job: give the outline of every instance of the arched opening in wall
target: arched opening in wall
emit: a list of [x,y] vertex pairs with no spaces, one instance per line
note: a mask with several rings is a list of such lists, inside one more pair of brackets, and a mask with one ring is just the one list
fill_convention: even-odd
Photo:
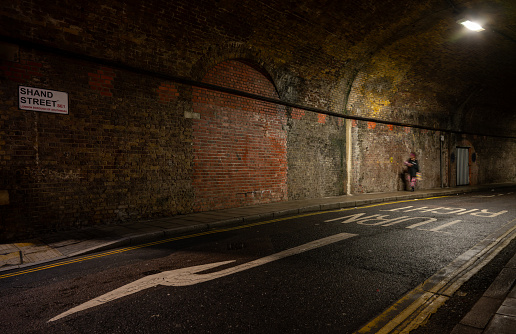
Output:
[[474,185],[478,184],[479,170],[478,157],[475,146],[474,142],[462,137],[457,143],[454,154],[455,165],[456,171],[455,170],[456,182],[456,186],[470,185]]
[[[193,129],[193,185],[195,196],[194,211],[205,211],[287,200],[287,135],[285,130],[286,120],[285,107],[273,104],[220,92],[193,87],[193,110],[201,116],[194,120]],[[202,81],[207,83],[230,88],[277,99],[278,95],[274,85],[263,72],[241,60],[227,60],[216,65],[207,72]]]

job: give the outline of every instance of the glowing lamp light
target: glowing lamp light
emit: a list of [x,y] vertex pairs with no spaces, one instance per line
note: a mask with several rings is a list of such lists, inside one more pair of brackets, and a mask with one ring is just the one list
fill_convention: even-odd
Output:
[[461,24],[468,29],[473,31],[477,32],[485,30],[481,25],[472,21],[465,19],[457,21],[460,25]]

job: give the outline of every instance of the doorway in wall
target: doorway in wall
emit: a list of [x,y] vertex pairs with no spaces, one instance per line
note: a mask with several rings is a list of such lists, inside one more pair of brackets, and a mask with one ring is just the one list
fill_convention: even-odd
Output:
[[461,147],[457,147],[457,186],[466,185],[470,185],[469,174],[469,148]]

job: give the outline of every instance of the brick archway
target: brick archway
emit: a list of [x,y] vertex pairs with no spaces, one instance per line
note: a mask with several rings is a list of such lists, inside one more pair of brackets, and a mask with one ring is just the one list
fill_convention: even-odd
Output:
[[[205,211],[287,200],[287,136],[284,126],[286,122],[285,107],[200,88],[193,88],[193,107],[195,112],[200,114],[200,119],[194,120],[193,131],[194,170],[193,175],[193,186],[195,195],[194,211]],[[204,82],[274,98],[278,98],[277,92],[269,79],[253,66],[239,60],[229,60],[218,64],[209,70],[203,79]]]

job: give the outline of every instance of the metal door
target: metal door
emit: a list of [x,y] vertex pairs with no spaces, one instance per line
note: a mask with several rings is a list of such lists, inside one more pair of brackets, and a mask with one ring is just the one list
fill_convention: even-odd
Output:
[[469,185],[469,148],[463,148],[457,147],[457,186],[465,185]]

